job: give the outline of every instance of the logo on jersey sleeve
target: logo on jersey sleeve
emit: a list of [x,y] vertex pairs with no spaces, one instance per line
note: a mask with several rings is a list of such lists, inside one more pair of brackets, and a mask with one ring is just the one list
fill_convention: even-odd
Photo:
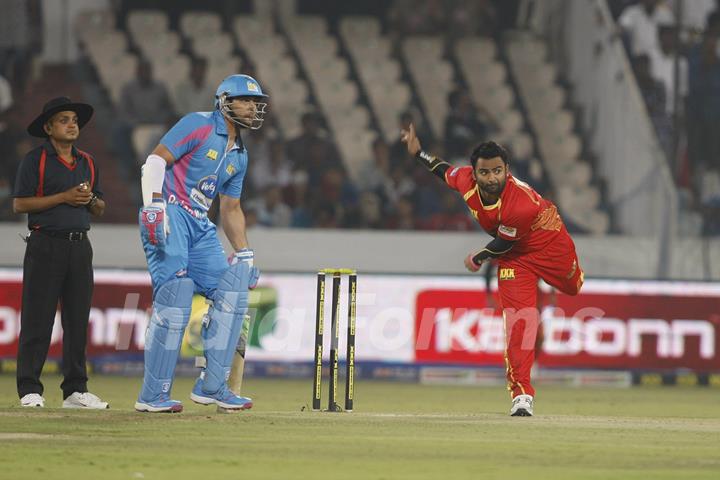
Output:
[[498,232],[508,237],[515,238],[517,235],[517,229],[512,227],[509,227],[504,225],[500,225],[498,228]]
[[217,175],[210,175],[201,179],[191,191],[190,198],[204,210],[208,210],[212,201],[215,196],[217,188]]
[[460,169],[458,168],[460,167],[454,167],[449,174],[449,176],[456,176]]
[[233,164],[229,164],[226,169],[226,173],[231,176],[236,172],[236,169],[234,165]]
[[218,154],[217,150],[209,149],[206,155],[206,157],[213,161],[217,160]]

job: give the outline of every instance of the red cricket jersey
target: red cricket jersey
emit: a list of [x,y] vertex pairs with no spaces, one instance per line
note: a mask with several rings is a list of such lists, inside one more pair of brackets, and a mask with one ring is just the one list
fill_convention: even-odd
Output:
[[472,214],[485,231],[491,235],[515,242],[512,250],[509,255],[538,251],[542,249],[551,242],[559,240],[571,240],[554,204],[543,198],[527,184],[509,175],[504,189],[498,201],[493,205],[484,205],[481,199],[479,188],[473,176],[472,166],[450,168],[445,174],[446,183],[461,194]]

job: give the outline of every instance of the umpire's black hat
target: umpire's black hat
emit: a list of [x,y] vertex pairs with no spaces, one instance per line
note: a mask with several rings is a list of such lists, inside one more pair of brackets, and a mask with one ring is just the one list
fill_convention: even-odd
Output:
[[93,107],[88,104],[72,102],[68,97],[58,97],[49,101],[44,105],[42,113],[27,127],[27,131],[31,136],[43,138],[48,137],[43,127],[52,116],[57,113],[63,111],[72,111],[76,113],[78,117],[78,127],[81,129],[91,118],[94,111]]

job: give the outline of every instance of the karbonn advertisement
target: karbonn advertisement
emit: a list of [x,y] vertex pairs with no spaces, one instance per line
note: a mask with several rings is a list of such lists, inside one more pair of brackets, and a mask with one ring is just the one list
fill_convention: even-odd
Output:
[[[720,284],[609,281],[587,280],[581,294],[574,297],[551,293],[544,286],[540,292],[543,339],[538,362],[548,368],[720,372]],[[504,366],[504,321],[495,299],[484,291],[484,279],[478,276],[435,276],[365,275],[360,272],[357,282],[356,315],[356,362],[384,362],[395,365]],[[247,360],[312,364],[315,350],[316,280],[314,273],[304,274],[265,274],[251,297],[252,326],[247,353]],[[105,356],[139,358],[143,350],[151,297],[150,280],[146,273],[97,270],[90,320],[88,354],[92,360]],[[0,358],[15,358],[20,324],[21,271],[13,269],[0,270]],[[186,332],[182,355],[188,359],[201,353],[200,327],[207,305],[203,297],[195,296],[190,325]],[[50,353],[51,358],[61,358],[62,330],[59,305]],[[345,345],[343,335],[338,348],[340,361],[344,360]],[[348,312],[344,294],[340,301],[340,312]],[[347,316],[342,314],[339,328],[347,329]],[[330,351],[329,338],[323,351],[326,358]],[[326,305],[325,318],[331,318],[330,305]]]
[[[718,297],[657,294],[627,293],[586,293],[575,296],[557,295],[554,305],[545,305],[540,314],[543,337],[539,363],[546,367],[622,369],[689,369],[697,371],[720,371],[720,319]],[[501,313],[487,305],[485,294],[470,290],[425,290],[418,294],[416,308],[417,360],[422,362],[460,364],[496,364],[503,361],[505,327]]]

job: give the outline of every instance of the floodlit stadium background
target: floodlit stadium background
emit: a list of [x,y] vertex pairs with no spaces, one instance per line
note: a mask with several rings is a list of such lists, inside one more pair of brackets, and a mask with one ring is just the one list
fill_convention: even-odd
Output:
[[[359,269],[358,362],[365,377],[477,383],[502,380],[482,372],[502,367],[497,334],[498,314],[487,300],[483,275],[469,276],[461,265],[465,254],[489,241],[457,197],[406,155],[398,139],[402,123],[410,119],[418,126],[424,148],[460,165],[477,141],[493,138],[511,150],[513,172],[556,203],[575,241],[588,279],[583,295],[546,301],[545,320],[550,336],[539,361],[552,373],[591,368],[597,381],[622,384],[689,371],[699,383],[717,383],[720,370],[720,150],[713,129],[720,117],[719,62],[715,50],[720,23],[712,1],[661,1],[655,22],[638,22],[631,2],[550,0],[536,1],[165,1],[4,1],[0,26],[0,213],[3,248],[0,252],[0,355],[11,370],[18,332],[24,217],[12,213],[11,191],[18,163],[34,143],[23,130],[50,97],[62,95],[93,104],[97,114],[81,135],[79,145],[96,156],[109,208],[92,228],[97,284],[91,321],[89,357],[99,371],[137,373],[150,300],[149,282],[135,221],[140,200],[139,167],[164,131],[186,112],[211,109],[214,89],[227,74],[252,73],[272,98],[264,129],[244,136],[251,160],[243,200],[258,264],[264,273],[256,300],[257,315],[250,352],[250,374],[309,376],[315,271],[326,266]],[[189,337],[185,352],[187,373],[194,351]],[[58,359],[60,344],[55,341],[50,356]]]

